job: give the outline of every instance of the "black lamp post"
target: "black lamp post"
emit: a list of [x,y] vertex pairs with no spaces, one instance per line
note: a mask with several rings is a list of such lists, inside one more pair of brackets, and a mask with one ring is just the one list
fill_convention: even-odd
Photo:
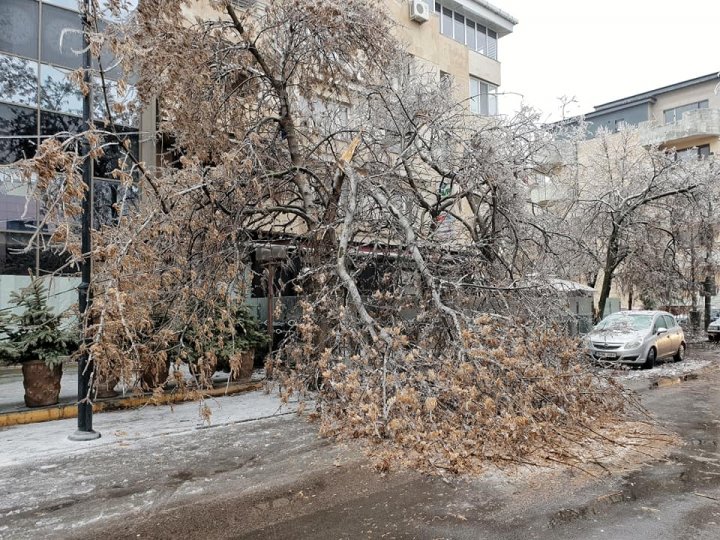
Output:
[[[89,157],[90,149],[88,138],[84,137],[82,143],[82,153],[86,156],[83,166],[83,181],[86,187],[82,210],[81,235],[81,250],[83,257],[81,267],[81,283],[78,288],[79,312],[80,324],[83,325],[86,313],[90,306],[92,299],[90,292],[91,268],[91,228],[93,189],[93,160]],[[92,429],[92,404],[90,398],[92,368],[88,353],[84,352],[78,362],[78,428],[69,438],[75,441],[95,440],[102,435]],[[83,44],[85,49],[83,53],[84,83],[89,90],[83,99],[83,121],[85,129],[90,129],[92,117],[92,80],[90,72],[91,64],[91,53],[89,45],[89,20],[90,0],[84,0],[82,16],[83,28]]]

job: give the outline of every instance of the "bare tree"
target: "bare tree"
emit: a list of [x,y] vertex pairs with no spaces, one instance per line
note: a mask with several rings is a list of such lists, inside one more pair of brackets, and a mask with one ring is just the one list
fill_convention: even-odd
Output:
[[[629,128],[617,133],[600,133],[598,137],[583,143],[575,166],[567,168],[555,181],[568,193],[563,211],[571,218],[575,249],[586,252],[590,272],[593,265],[599,268],[601,281],[597,317],[602,317],[615,278],[625,265],[629,272],[644,264],[666,274],[667,250],[673,248],[678,225],[686,222],[686,210],[689,204],[694,204],[704,186],[713,181],[712,175],[705,173],[699,174],[697,163],[675,159],[674,153],[642,146],[636,130]],[[663,247],[657,244],[663,240],[670,243]]]

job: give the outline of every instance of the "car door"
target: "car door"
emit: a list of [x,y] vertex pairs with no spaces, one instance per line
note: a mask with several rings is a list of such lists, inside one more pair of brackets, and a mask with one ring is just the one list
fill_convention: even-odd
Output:
[[664,315],[665,322],[666,322],[671,343],[670,345],[672,354],[675,354],[678,350],[680,346],[681,342],[681,330],[674,317],[670,315]]
[[657,334],[660,328],[666,328],[666,323],[662,315],[657,315],[653,327],[653,333],[655,336],[655,341],[657,352],[657,357],[660,358],[669,356],[672,344],[667,330],[661,334]]

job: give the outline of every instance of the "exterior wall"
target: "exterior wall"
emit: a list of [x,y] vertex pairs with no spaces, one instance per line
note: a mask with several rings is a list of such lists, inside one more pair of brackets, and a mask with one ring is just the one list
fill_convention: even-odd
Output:
[[651,108],[651,119],[660,122],[664,122],[663,112],[668,109],[704,100],[709,100],[709,109],[720,109],[720,95],[715,94],[715,88],[719,81],[710,81],[686,88],[658,95],[655,102]]
[[469,51],[469,74],[473,76],[499,86],[501,85],[501,63],[474,51]]
[[641,104],[621,110],[596,115],[589,115],[585,118],[589,124],[588,129],[590,133],[594,135],[602,127],[609,131],[616,131],[616,121],[622,120],[628,125],[637,125],[650,119],[650,109],[648,104]]
[[[389,15],[397,24],[395,31],[396,37],[408,47],[408,52],[425,63],[431,64],[441,71],[449,74],[455,79],[459,98],[469,98],[469,76],[475,77],[497,86],[501,85],[501,66],[499,62],[470,49],[457,41],[441,34],[439,16],[433,11],[429,21],[421,24],[410,20],[407,0],[384,0]],[[434,6],[431,0],[428,3],[432,12]]]

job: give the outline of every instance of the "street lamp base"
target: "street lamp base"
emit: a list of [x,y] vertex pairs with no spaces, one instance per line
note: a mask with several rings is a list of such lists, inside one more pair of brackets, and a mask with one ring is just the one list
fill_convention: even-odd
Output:
[[94,431],[84,431],[76,430],[73,434],[68,437],[69,440],[74,441],[88,441],[97,439],[101,437],[101,433]]

